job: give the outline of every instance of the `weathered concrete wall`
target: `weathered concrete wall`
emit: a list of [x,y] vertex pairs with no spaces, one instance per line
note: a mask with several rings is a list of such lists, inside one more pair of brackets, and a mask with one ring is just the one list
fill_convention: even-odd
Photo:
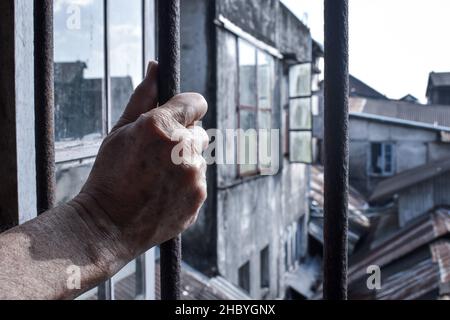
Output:
[[312,38],[309,30],[306,26],[299,22],[298,18],[282,4],[280,4],[280,9],[278,14],[277,43],[279,50],[283,53],[294,53],[300,62],[312,62]]
[[294,53],[300,61],[312,61],[312,40],[309,29],[299,21],[297,17],[278,0],[217,0],[217,15],[222,15],[248,33],[270,45],[275,47],[280,51],[284,53]]
[[[184,235],[184,259],[203,272],[211,273],[216,271],[234,283],[238,285],[238,268],[250,261],[250,293],[253,298],[278,297],[283,294],[284,252],[284,236],[288,228],[308,212],[307,191],[308,166],[299,164],[291,165],[281,156],[281,167],[278,175],[243,179],[238,178],[236,164],[211,166],[208,171],[208,200],[195,226]],[[312,49],[309,31],[290,15],[279,11],[280,5],[278,0],[219,0],[182,0],[182,91],[198,91],[205,95],[209,103],[209,111],[204,123],[205,128],[232,129],[237,128],[238,69],[236,51],[236,36],[225,30],[214,25],[213,20],[221,15],[265,43],[290,52],[297,52],[301,59],[307,60]],[[286,74],[281,61],[275,59],[276,71],[276,88],[273,99],[272,128],[281,128],[282,144],[285,138],[285,122],[282,126],[282,107],[287,106],[288,91]],[[265,246],[270,246],[270,287],[268,291],[261,289],[260,255]],[[283,33],[283,48],[278,46],[278,38]],[[280,17],[288,20],[280,23]]]
[[[219,273],[238,285],[238,268],[249,261],[250,265],[250,272],[251,296],[255,298],[270,297],[274,298],[283,294],[284,254],[284,237],[289,227],[298,221],[300,217],[308,213],[308,204],[306,200],[308,176],[307,166],[299,164],[291,165],[281,156],[281,166],[279,174],[274,176],[249,178],[241,180],[237,176],[237,169],[235,165],[218,165],[217,178],[219,188],[217,209],[218,219],[218,263]],[[217,123],[219,129],[237,128],[237,114],[236,110],[238,91],[236,44],[236,36],[224,30],[217,30],[217,96],[221,98],[217,102]],[[283,73],[283,67],[281,61],[276,60],[276,87],[273,106],[272,128],[281,128],[281,149],[285,136],[285,124],[282,120],[282,107],[287,105],[288,90],[287,83],[287,74]],[[261,290],[260,279],[260,253],[268,244],[270,248],[270,285],[268,296],[266,290]]]
[[276,35],[277,19],[276,15],[278,11],[279,4],[279,0],[221,0],[216,1],[217,7],[217,15],[222,15],[245,31],[262,40],[271,45],[276,45]]
[[361,119],[350,118],[349,137],[350,135],[350,183],[359,190],[367,195],[371,193],[378,183],[389,177],[384,177],[370,176],[369,171],[370,144],[373,142],[390,142],[394,143],[395,163],[394,162],[395,174],[423,165],[429,162],[450,156],[450,144],[444,144],[439,142],[439,137],[438,132],[432,130],[428,130],[396,125],[385,124],[378,122]]
[[450,156],[450,144],[448,143],[436,142],[432,142],[427,145],[428,146],[427,153],[427,157],[428,161],[434,161],[442,159]]

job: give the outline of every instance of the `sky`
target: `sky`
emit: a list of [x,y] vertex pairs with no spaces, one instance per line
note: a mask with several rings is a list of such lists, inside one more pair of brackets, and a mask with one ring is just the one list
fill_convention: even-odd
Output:
[[[398,99],[409,93],[415,96],[422,102],[426,102],[425,95],[429,72],[450,72],[450,0],[349,0],[350,73],[382,93],[393,99]],[[282,0],[293,12],[309,26],[314,39],[323,44],[323,0]]]

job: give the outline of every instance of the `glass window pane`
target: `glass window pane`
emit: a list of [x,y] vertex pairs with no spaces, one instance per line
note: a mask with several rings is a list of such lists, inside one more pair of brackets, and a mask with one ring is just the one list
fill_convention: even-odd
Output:
[[256,98],[256,49],[246,41],[240,39],[238,40],[239,50],[239,81],[240,87],[239,96],[239,104],[247,106],[256,106],[257,103]]
[[129,263],[120,271],[113,277],[114,285],[114,291],[115,297],[114,295],[115,300],[134,300],[138,294],[136,289],[137,284],[136,279],[136,260]]
[[311,132],[290,132],[290,160],[293,162],[312,163],[312,136]]
[[269,111],[261,111],[261,109],[258,113],[258,128],[261,129],[271,129],[272,127],[272,113]]
[[56,167],[56,199],[57,203],[64,203],[74,198],[80,191],[85,182],[89,175],[93,165],[93,160],[91,161],[85,160],[83,164],[71,165],[73,164],[58,164]]
[[89,140],[101,138],[104,131],[104,122],[102,116],[104,108],[104,67],[105,63],[104,50],[104,15],[103,0],[82,1],[70,0],[55,0],[54,7],[54,45],[55,67],[55,131],[56,141],[79,140]]
[[113,126],[121,115],[129,99],[135,88],[141,81],[143,77],[143,59],[142,0],[130,0],[126,1],[120,0],[110,0],[109,26],[110,52],[111,95],[111,122]]
[[289,77],[289,87],[290,97],[307,96],[311,95],[311,64],[309,63],[302,64],[296,65],[290,68]]
[[263,52],[258,51],[258,104],[259,108],[263,108],[268,109],[272,107],[273,81],[274,74],[273,67],[273,58],[269,55]]
[[312,128],[311,98],[300,98],[298,99],[294,99],[290,100],[289,119],[289,128],[292,130],[311,130]]
[[[270,168],[272,161],[273,157],[279,155],[272,154],[272,144],[271,127],[272,116],[271,112],[267,111],[259,111],[258,115],[259,137],[258,145],[259,149],[259,162],[260,168],[265,169]],[[278,151],[273,152],[279,152]]]
[[238,158],[240,166],[239,170],[240,174],[244,174],[253,173],[257,171],[257,152],[258,148],[257,146],[258,142],[257,135],[256,112],[253,110],[240,109],[239,113],[240,129],[244,130],[243,134],[238,137]]

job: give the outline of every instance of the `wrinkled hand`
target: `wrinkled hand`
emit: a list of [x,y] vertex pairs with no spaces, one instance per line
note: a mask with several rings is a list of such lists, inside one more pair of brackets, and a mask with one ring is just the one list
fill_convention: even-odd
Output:
[[[201,154],[208,144],[208,137],[205,131],[198,127],[194,127],[194,123],[202,118],[207,110],[207,103],[203,97],[194,93],[187,93],[176,96],[163,106],[157,107],[157,74],[158,66],[156,62],[150,62],[145,80],[138,86],[121,118],[108,137],[104,140],[89,179],[76,199],[86,210],[93,223],[105,237],[117,237],[130,260],[150,248],[174,237],[190,226],[196,219],[199,210],[206,198],[206,163]],[[172,141],[174,136],[182,142],[184,155],[190,154],[181,164],[175,164],[172,160],[173,149],[180,141]]]

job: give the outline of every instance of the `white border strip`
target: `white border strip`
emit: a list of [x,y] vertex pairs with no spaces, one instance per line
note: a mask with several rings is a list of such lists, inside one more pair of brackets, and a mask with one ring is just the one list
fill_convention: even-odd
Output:
[[267,52],[273,56],[279,59],[283,59],[283,56],[279,50],[271,46],[256,38],[250,34],[246,32],[226,18],[222,15],[219,15],[218,19],[216,19],[216,25],[222,27],[228,31],[245,40],[249,42],[253,45],[262,50]]

